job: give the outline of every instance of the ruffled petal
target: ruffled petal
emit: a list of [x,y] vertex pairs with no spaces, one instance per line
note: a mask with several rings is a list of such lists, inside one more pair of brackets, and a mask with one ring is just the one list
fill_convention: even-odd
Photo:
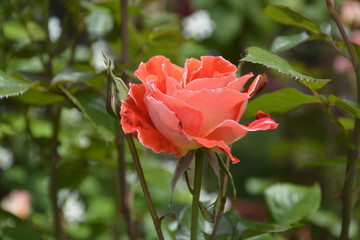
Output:
[[267,75],[265,74],[261,74],[260,76],[259,74],[251,84],[249,88],[244,91],[245,93],[249,94],[250,97],[252,97],[263,88],[264,88],[268,81]]
[[179,149],[185,150],[196,149],[199,145],[191,139],[186,136],[182,134],[181,125],[180,121],[174,112],[170,111],[162,102],[157,100],[150,95],[145,97],[145,103],[147,107],[152,122],[157,130],[167,139],[174,145]]
[[233,164],[240,162],[240,160],[232,155],[231,152],[230,148],[224,141],[220,140],[221,141],[213,140],[209,140],[205,138],[197,137],[192,137],[192,139],[193,139],[203,146],[207,148],[218,148],[226,154],[231,160]]
[[215,57],[211,56],[204,56],[200,58],[202,63],[198,71],[192,76],[192,80],[202,78],[218,78],[227,76],[231,75],[235,76],[236,70],[236,66],[234,65],[230,62],[219,56]]
[[163,56],[155,56],[151,58],[145,63],[140,63],[139,68],[133,73],[144,83],[150,83],[154,84],[157,88],[163,92],[166,92],[167,88],[167,78],[174,82],[180,82],[183,74],[183,68],[171,63],[169,59]]
[[139,108],[136,103],[132,97],[128,97],[128,98],[122,101],[121,113],[121,123],[124,133],[133,133],[143,145],[151,149],[157,153],[162,152],[166,152],[170,154],[174,154],[174,153],[178,156],[184,154],[179,150],[156,129],[150,120],[146,110]]
[[180,121],[182,127],[186,133],[195,136],[199,136],[200,134],[203,123],[204,122],[203,117],[200,111],[192,107],[188,104],[181,100],[165,94],[158,90],[154,88],[148,87],[151,88],[151,93],[154,98],[160,101],[171,111],[175,113],[177,117]]
[[200,91],[190,91],[188,90],[178,91],[175,96],[176,98],[180,99],[192,107],[200,111],[203,117],[204,121],[201,131],[201,135],[207,133],[208,131],[222,122],[228,119],[237,121],[243,105],[245,101],[249,98],[248,94],[236,91],[229,89],[204,89]]
[[186,60],[184,68],[184,73],[182,79],[183,79],[182,82],[183,86],[184,86],[190,82],[193,77],[193,75],[197,73],[197,72],[201,66],[202,62],[200,60],[193,58],[191,58]]

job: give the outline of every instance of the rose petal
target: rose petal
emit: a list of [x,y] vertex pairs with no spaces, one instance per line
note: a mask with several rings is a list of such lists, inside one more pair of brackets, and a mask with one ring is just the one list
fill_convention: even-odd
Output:
[[171,63],[169,59],[163,56],[155,56],[151,58],[145,63],[140,63],[139,67],[134,73],[144,84],[150,82],[154,84],[160,91],[166,92],[166,87],[167,89],[166,82],[167,84],[166,78],[170,78],[180,83],[181,77],[183,74],[183,68]]
[[178,91],[174,96],[177,98],[182,100],[189,105],[194,108],[200,111],[203,117],[204,121],[201,131],[202,135],[225,120],[228,119],[237,121],[239,115],[242,110],[243,103],[249,98],[248,94],[241,93],[230,89],[204,89],[200,91],[192,91],[186,90]]
[[244,75],[238,78],[236,78],[236,80],[229,83],[227,87],[227,88],[232,89],[238,91],[242,90],[244,86],[249,79],[254,76],[254,74],[250,72],[250,73]]
[[193,58],[191,58],[186,60],[184,68],[183,82],[183,86],[184,86],[190,82],[193,77],[194,74],[197,73],[197,72],[201,66],[202,62],[200,60]]
[[227,76],[229,77],[217,78],[206,78],[196,79],[187,84],[184,89],[191,90],[211,89],[213,89],[227,87],[231,82],[236,80],[237,79],[233,76]]
[[125,133],[133,133],[143,145],[151,149],[157,153],[162,152],[166,152],[170,154],[176,153],[177,157],[183,154],[159,132],[155,128],[152,123],[147,119],[150,119],[147,113],[144,109],[139,109],[136,103],[132,97],[128,97],[128,98],[122,101],[121,114],[121,124],[123,129]]
[[192,137],[194,140],[203,146],[207,148],[219,148],[231,159],[233,164],[240,162],[240,160],[232,155],[230,149],[231,148],[227,145],[226,145],[224,141],[209,140],[205,138],[197,137]]
[[151,94],[158,100],[162,102],[170,111],[174,112],[180,121],[185,132],[193,136],[200,136],[202,126],[204,121],[203,118],[202,113],[198,110],[192,107],[186,103],[184,101],[165,94],[158,90],[154,88],[148,87],[151,88]]
[[249,130],[241,125],[237,122],[232,120],[226,120],[220,124],[210,131],[207,135],[203,137],[209,140],[214,140],[219,141],[221,140],[225,142],[225,144],[230,144],[240,139],[246,135]]
[[258,75],[252,83],[249,88],[244,91],[244,92],[249,94],[250,97],[252,97],[263,88],[264,88],[266,84],[268,81],[267,75],[265,74],[260,74],[262,75]]
[[182,127],[180,121],[174,112],[170,111],[162,102],[157,100],[153,97],[149,95],[145,97],[145,103],[147,107],[150,117],[156,129],[166,138],[174,145],[183,150],[185,149],[187,150],[194,149],[198,148],[198,144],[186,136],[182,134],[182,130],[179,129]]
[[191,80],[202,78],[216,78],[223,77],[231,75],[235,76],[236,68],[237,67],[230,62],[219,56],[218,57],[208,56],[204,56],[200,58],[202,63],[198,71],[193,75]]

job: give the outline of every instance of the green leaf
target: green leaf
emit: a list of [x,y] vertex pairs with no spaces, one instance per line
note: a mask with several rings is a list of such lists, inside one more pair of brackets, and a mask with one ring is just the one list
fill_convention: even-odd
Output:
[[336,106],[341,108],[346,111],[353,114],[358,118],[360,118],[360,109],[358,105],[356,103],[349,100],[339,98],[334,95],[330,95],[328,98],[329,103]]
[[85,71],[80,69],[70,68],[65,68],[57,74],[54,77],[51,82],[51,84],[55,85],[62,84],[69,82],[78,82],[86,80],[91,78],[94,74],[90,72]]
[[299,13],[293,10],[286,6],[279,6],[281,5],[276,6],[272,5],[274,6],[270,6],[266,7],[263,13],[265,16],[270,18],[280,23],[291,26],[299,27],[307,30],[314,33],[321,33],[321,29],[318,23],[315,22],[311,20]]
[[257,114],[258,110],[263,111],[272,115],[276,115],[291,111],[299,107],[304,104],[313,103],[317,103],[321,101],[315,96],[312,96],[304,94],[297,90],[292,88],[284,88],[275,92],[274,92],[261,95],[253,100],[249,101],[248,106],[243,118],[248,118],[253,117]]
[[[358,62],[360,62],[360,45],[353,43],[351,43],[351,45],[354,51],[355,56]],[[347,47],[345,43],[346,42],[341,41],[336,44],[340,47],[340,48],[346,52],[349,52]]]
[[19,96],[19,99],[23,102],[27,104],[38,105],[50,105],[64,100],[64,97],[60,95],[50,92],[46,89],[40,88],[32,88],[27,91],[23,94]]
[[82,181],[87,175],[88,171],[88,164],[86,160],[84,159],[78,159],[74,160],[69,160],[61,162],[57,170],[58,186],[59,190],[61,188],[76,188]]
[[247,228],[241,235],[240,239],[238,240],[242,240],[249,239],[256,236],[261,235],[265,233],[279,233],[287,231],[293,228],[293,226],[286,226],[274,224],[265,223],[252,221],[244,221],[244,223]]
[[113,119],[107,114],[104,99],[100,96],[94,93],[86,92],[80,92],[74,95],[62,86],[60,84],[59,88],[63,91],[65,95],[70,101],[72,103],[83,113],[84,117],[88,119],[94,126],[97,130],[101,137],[106,141],[112,141],[114,137],[113,129],[114,123]]
[[2,23],[2,28],[5,39],[6,38],[13,41],[28,41],[29,39],[26,29],[20,22],[16,21],[6,21]]
[[22,94],[28,90],[33,84],[33,83],[23,81],[8,75],[2,71],[0,69],[0,99],[5,97],[16,96]]
[[43,239],[40,234],[31,229],[24,227],[17,226],[15,227],[4,227],[2,230],[4,236],[8,237],[13,240],[25,240],[23,239],[30,240],[43,240]]
[[185,172],[190,165],[194,157],[195,153],[195,151],[189,151],[186,155],[178,159],[176,167],[173,175],[172,178],[170,186],[171,188],[171,196],[169,205],[171,205],[173,194],[175,187],[177,183],[180,178]]
[[304,75],[296,71],[287,61],[280,57],[270,52],[260,48],[254,47],[250,47],[246,49],[246,56],[239,61],[245,62],[249,62],[262,65],[280,72],[293,78],[294,78],[303,84],[314,89],[319,89],[325,86],[331,80],[327,79],[319,79],[313,78],[309,76]]
[[320,205],[321,199],[321,191],[318,183],[310,187],[302,186],[291,184],[276,184],[266,189],[265,193],[265,197],[268,208],[273,219],[276,223],[280,224],[289,225],[295,223],[316,212]]
[[287,50],[298,45],[299,44],[304,42],[308,40],[310,36],[305,32],[304,32],[296,34],[287,36],[280,36],[276,37],[272,44],[271,49],[271,51],[275,53]]

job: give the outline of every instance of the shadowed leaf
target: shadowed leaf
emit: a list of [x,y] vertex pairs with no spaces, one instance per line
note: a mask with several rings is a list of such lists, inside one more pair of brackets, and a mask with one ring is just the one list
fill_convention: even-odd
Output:
[[189,151],[185,156],[180,158],[177,162],[176,168],[173,175],[170,186],[171,188],[171,196],[169,205],[171,205],[172,201],[173,195],[174,190],[177,183],[180,178],[185,172],[190,165],[194,157],[195,153],[195,151]]
[[275,5],[266,7],[262,14],[280,23],[291,26],[299,27],[307,30],[314,33],[321,33],[321,29],[318,23],[315,22],[311,20],[299,13],[293,10],[286,6],[279,6],[281,5],[276,6]]

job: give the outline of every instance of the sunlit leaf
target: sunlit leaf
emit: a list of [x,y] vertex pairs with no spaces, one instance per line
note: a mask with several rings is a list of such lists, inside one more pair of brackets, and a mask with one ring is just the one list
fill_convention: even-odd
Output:
[[280,36],[276,37],[272,44],[271,49],[272,52],[279,52],[287,50],[298,45],[299,44],[304,42],[308,40],[309,39],[309,35],[305,32],[287,36]]
[[280,224],[289,225],[295,223],[316,212],[320,205],[321,199],[321,192],[320,188],[318,184],[309,187],[284,183],[286,184],[276,184],[266,189],[265,193],[265,197],[268,208],[273,219],[276,223]]
[[321,29],[319,25],[315,22],[311,20],[299,13],[293,10],[286,6],[279,6],[281,5],[276,6],[272,5],[274,6],[267,6],[263,12],[264,15],[280,23],[291,26],[299,27],[307,30],[314,33],[321,33]]
[[276,115],[288,112],[293,110],[305,104],[312,103],[317,103],[321,101],[315,96],[312,96],[304,94],[297,90],[292,88],[284,88],[275,92],[274,92],[261,95],[253,100],[249,101],[247,109],[243,117],[245,118],[254,117],[257,113],[258,110],[260,110],[270,114],[271,115]]
[[256,47],[250,47],[246,49],[246,56],[239,61],[248,62],[264,65],[269,68],[276,70],[297,80],[303,84],[314,89],[319,89],[325,86],[331,80],[327,79],[318,79],[308,76],[302,74],[296,71],[287,61],[280,57],[270,52],[260,48]]
[[348,111],[348,112],[353,114],[358,118],[360,118],[360,109],[358,105],[356,103],[349,100],[339,98],[334,95],[330,95],[328,98],[329,103],[336,106],[341,108],[344,110]]
[[51,82],[51,84],[55,85],[58,84],[62,84],[68,82],[78,82],[86,80],[90,78],[95,75],[93,73],[85,71],[80,69],[70,68],[65,68],[57,74],[54,77]]
[[33,84],[33,83],[23,81],[8,75],[0,70],[0,99],[5,97],[16,96],[22,94],[28,90]]

